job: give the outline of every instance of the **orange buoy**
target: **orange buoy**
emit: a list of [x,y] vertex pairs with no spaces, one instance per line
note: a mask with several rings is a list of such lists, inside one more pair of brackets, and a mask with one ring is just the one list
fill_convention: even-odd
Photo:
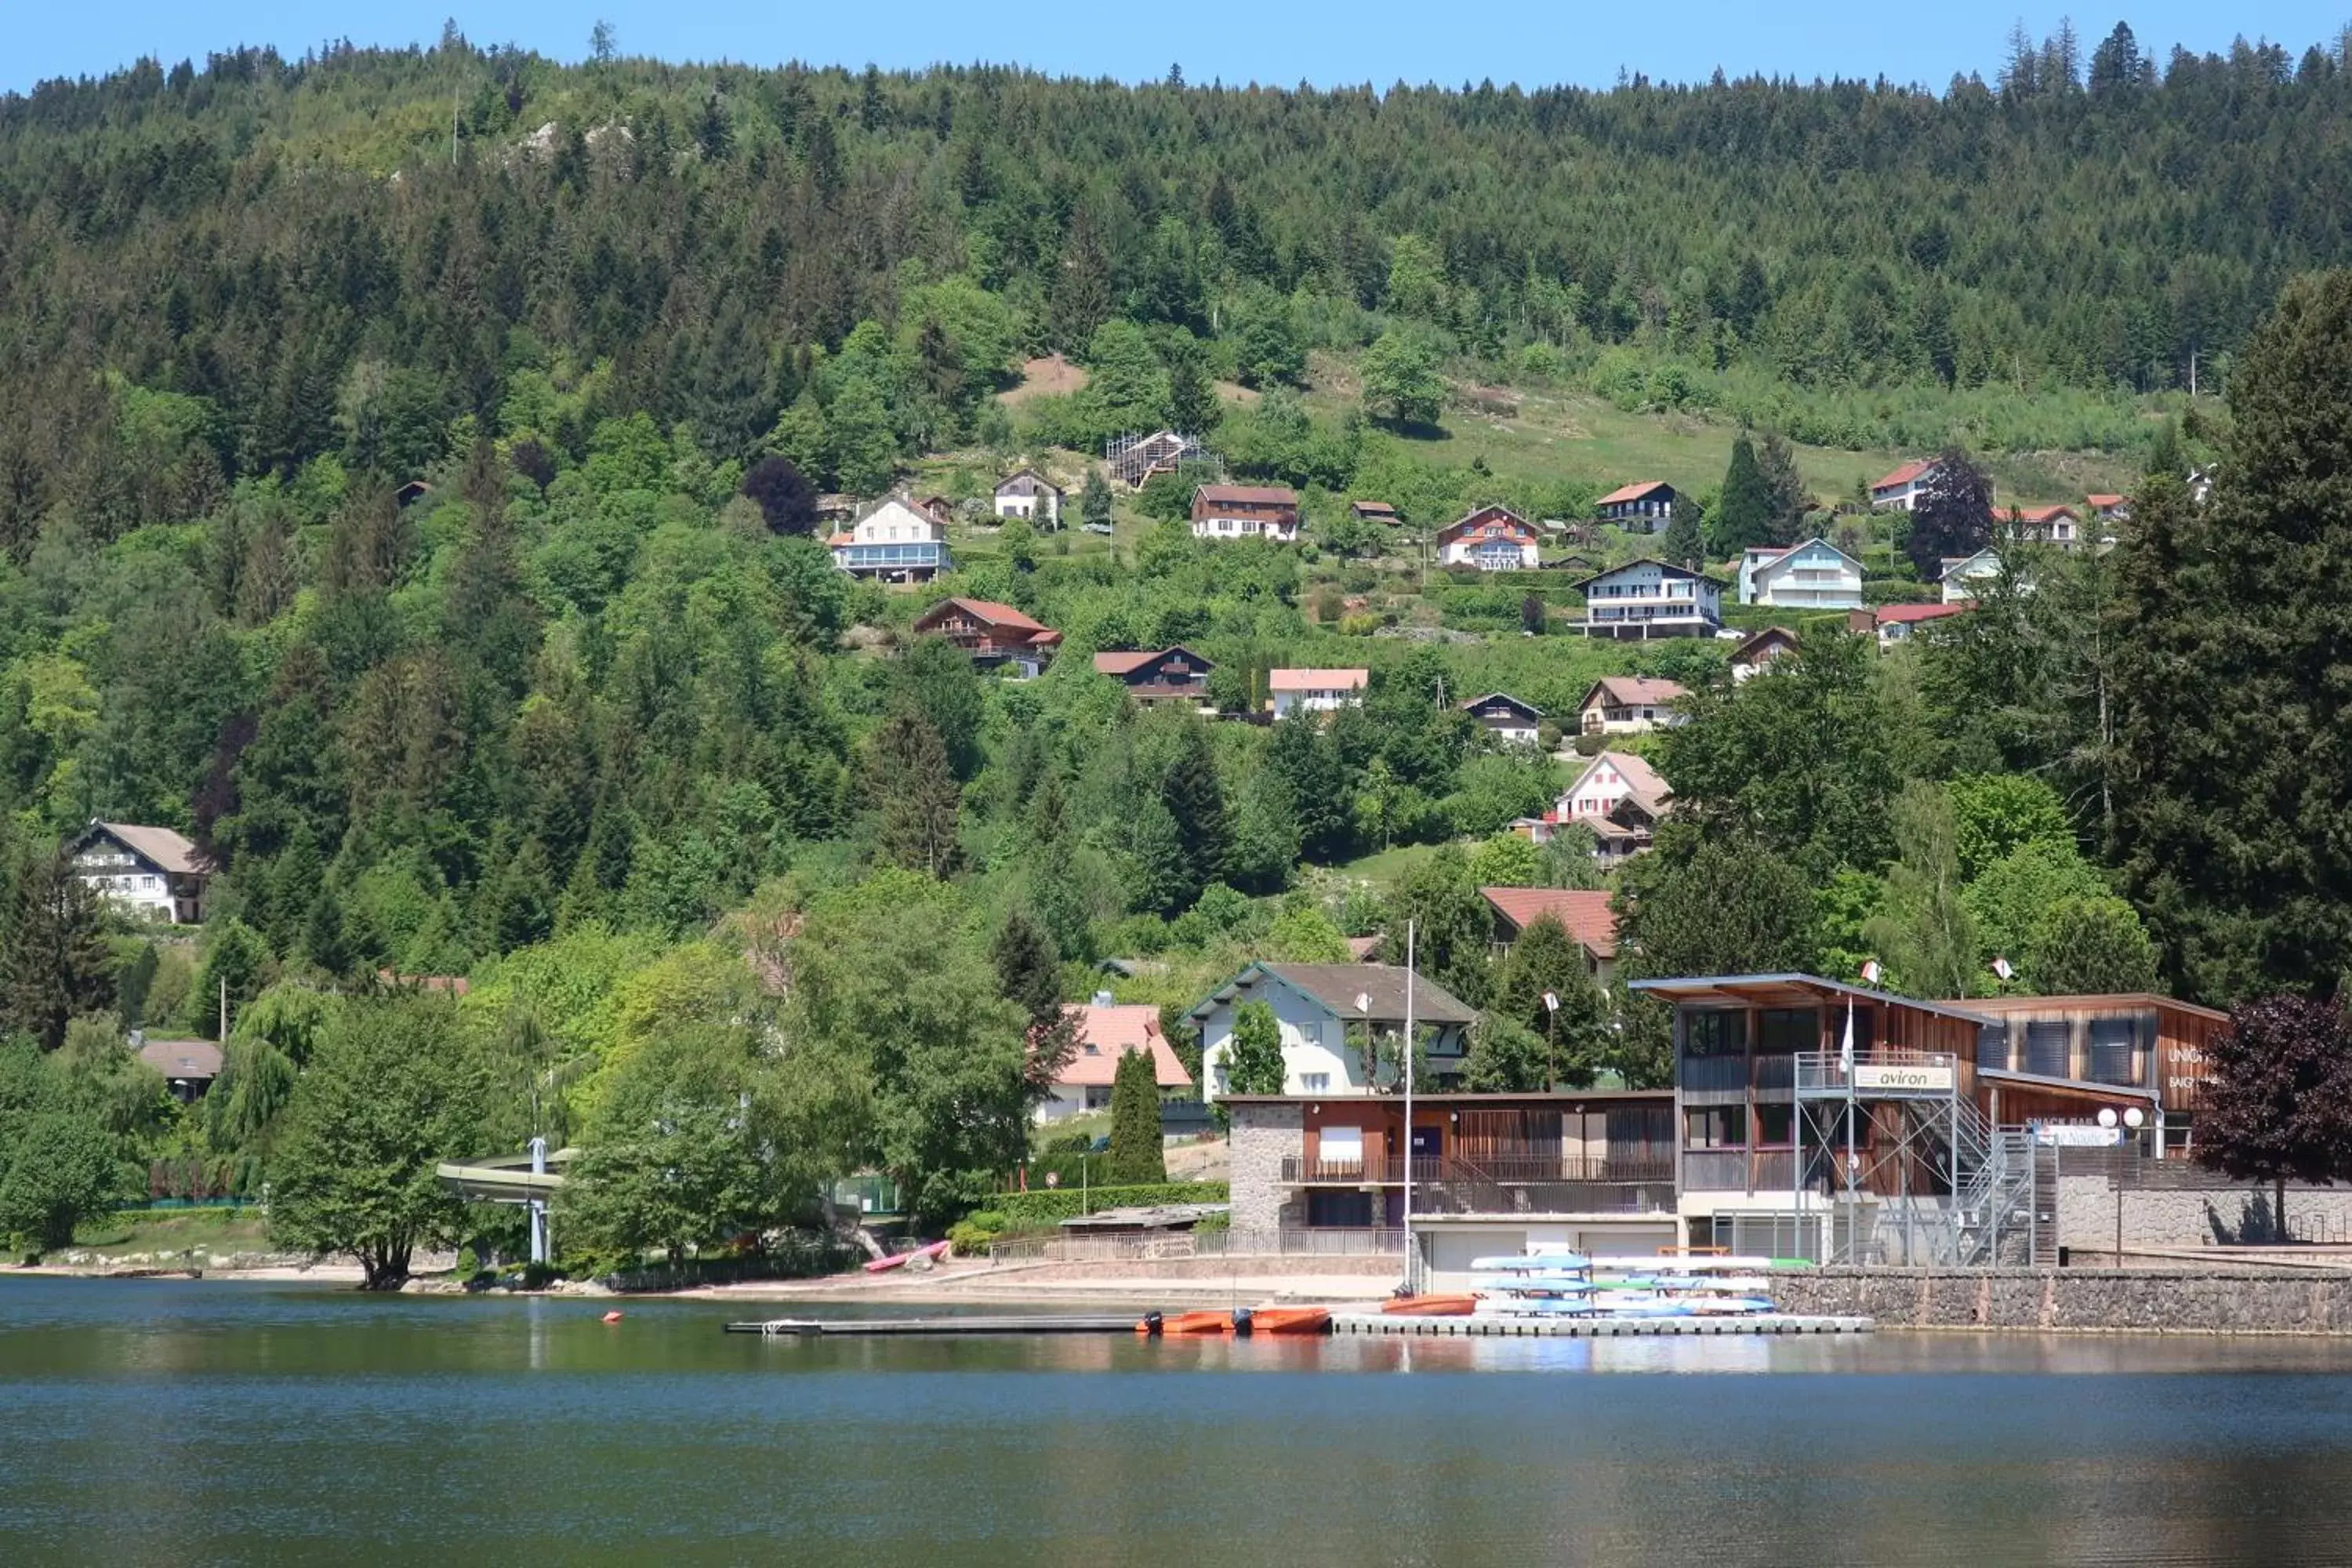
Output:
[[608,1311],[603,1315],[602,1321],[607,1324],[619,1323],[623,1319],[624,1313],[616,1310]]

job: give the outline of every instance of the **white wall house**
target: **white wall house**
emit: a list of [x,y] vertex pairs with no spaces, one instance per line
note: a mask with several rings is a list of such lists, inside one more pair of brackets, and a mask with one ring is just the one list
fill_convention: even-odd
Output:
[[2042,543],[2068,552],[2079,549],[2084,542],[2084,531],[2074,509],[2063,505],[2012,507],[1999,521],[2013,536],[2027,542]]
[[1006,478],[995,487],[993,498],[994,515],[1001,519],[1018,518],[1049,525],[1058,523],[1063,491],[1032,469],[1024,468]]
[[1584,583],[1585,614],[1576,625],[1588,636],[1646,639],[1654,637],[1713,636],[1721,629],[1720,584],[1698,573],[1654,560],[1639,560],[1601,574]]
[[1368,668],[1308,669],[1305,668],[1276,668],[1267,672],[1272,712],[1278,721],[1296,711],[1332,711],[1340,708],[1360,705],[1369,679]]
[[1580,731],[1585,734],[1635,734],[1684,722],[1686,716],[1677,711],[1673,705],[1687,694],[1685,688],[1671,680],[1634,677],[1607,677],[1594,682],[1579,706]]
[[1508,509],[1498,505],[1479,508],[1439,531],[1435,541],[1441,566],[1468,565],[1482,571],[1532,570],[1539,565],[1540,538],[1538,529]]
[[1672,792],[1646,761],[1630,753],[1602,752],[1592,757],[1558,801],[1552,814],[1559,823],[1583,822],[1588,824],[1610,816],[1628,797],[1638,796],[1653,803],[1662,803]]
[[1744,554],[1738,567],[1738,597],[1739,604],[1793,609],[1849,610],[1863,605],[1863,563],[1818,536],[1790,547],[1750,548]]
[[114,905],[137,918],[173,923],[194,923],[203,921],[212,867],[189,839],[171,828],[93,820],[66,848],[79,878]]
[[1109,993],[1098,993],[1089,1004],[1066,1005],[1063,1011],[1076,1023],[1077,1048],[1069,1062],[1058,1072],[1034,1115],[1039,1122],[1051,1122],[1110,1106],[1118,1067],[1124,1057],[1134,1052],[1148,1055],[1153,1062],[1156,1085],[1164,1096],[1189,1089],[1192,1080],[1163,1035],[1156,1005],[1116,1004]]
[[[1296,964],[1255,963],[1196,1005],[1189,1014],[1202,1040],[1202,1097],[1213,1101],[1229,1091],[1229,1059],[1235,1012],[1244,1005],[1262,1001],[1271,1005],[1281,1037],[1286,1071],[1284,1094],[1366,1095],[1376,1091],[1349,1028],[1368,1026],[1374,1034],[1402,1037],[1405,994],[1405,970],[1386,964]],[[1432,980],[1419,975],[1413,981],[1412,1009],[1416,1032],[1428,1031],[1426,1051],[1432,1077],[1442,1081],[1460,1074],[1466,1047],[1465,1031],[1476,1014]]]
[[881,503],[854,523],[848,531],[834,534],[828,542],[837,568],[851,574],[890,583],[927,582],[954,566],[946,542],[946,529],[938,520],[901,500],[893,498]]
[[1462,704],[1473,720],[1499,741],[1511,743],[1536,744],[1544,715],[1542,710],[1505,692],[1495,692]]
[[1950,604],[1971,602],[1979,596],[1986,583],[1998,578],[2001,570],[2001,562],[1996,551],[1989,547],[1968,557],[1944,560],[1940,577],[1942,603]]
[[1871,500],[1874,510],[1910,511],[1937,466],[1932,458],[1906,462],[1871,485]]

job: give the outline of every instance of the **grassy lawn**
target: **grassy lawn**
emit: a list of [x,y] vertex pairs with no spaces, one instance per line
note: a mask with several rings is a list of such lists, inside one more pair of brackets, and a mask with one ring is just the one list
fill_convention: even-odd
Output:
[[1107,1109],[1098,1111],[1079,1113],[1051,1123],[1033,1126],[1030,1132],[1030,1146],[1033,1153],[1044,1153],[1050,1146],[1061,1143],[1076,1135],[1083,1135],[1090,1141],[1108,1136],[1111,1130],[1111,1112]]
[[202,1251],[216,1256],[267,1250],[264,1219],[259,1208],[125,1211],[84,1223],[76,1232],[75,1246],[108,1257]]
[[1365,856],[1337,868],[1344,875],[1382,886],[1391,886],[1405,874],[1434,854],[1437,847],[1432,844],[1398,846]]

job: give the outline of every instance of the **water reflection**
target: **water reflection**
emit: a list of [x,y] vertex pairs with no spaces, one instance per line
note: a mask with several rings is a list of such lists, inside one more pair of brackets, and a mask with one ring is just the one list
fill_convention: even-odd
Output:
[[1600,1563],[2303,1562],[2338,1553],[2352,1489],[2352,1347],[2334,1342],[1881,1334],[1859,1339],[1150,1341],[1126,1334],[1050,1339],[764,1341],[718,1332],[741,1307],[632,1302],[621,1325],[602,1324],[603,1301],[359,1299],[277,1288],[0,1280],[0,1563],[365,1563],[427,1554],[557,1562],[1118,1563],[1198,1559],[1308,1564]]

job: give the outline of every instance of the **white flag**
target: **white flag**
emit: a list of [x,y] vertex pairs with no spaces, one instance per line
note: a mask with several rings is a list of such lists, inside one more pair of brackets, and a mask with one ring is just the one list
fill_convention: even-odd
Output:
[[1862,968],[1862,977],[1865,984],[1874,985],[1879,983],[1882,972],[1881,967],[1875,958],[1865,961]]
[[1558,996],[1554,992],[1547,991],[1543,995],[1543,1001],[1549,1013],[1556,1013],[1559,1005]]
[[1993,972],[2005,984],[2013,977],[2013,968],[2005,956],[1996,956],[1990,966]]
[[1854,1066],[1854,1003],[1850,994],[1848,1013],[1845,1021],[1840,1054],[1841,1070],[1850,1078]]

